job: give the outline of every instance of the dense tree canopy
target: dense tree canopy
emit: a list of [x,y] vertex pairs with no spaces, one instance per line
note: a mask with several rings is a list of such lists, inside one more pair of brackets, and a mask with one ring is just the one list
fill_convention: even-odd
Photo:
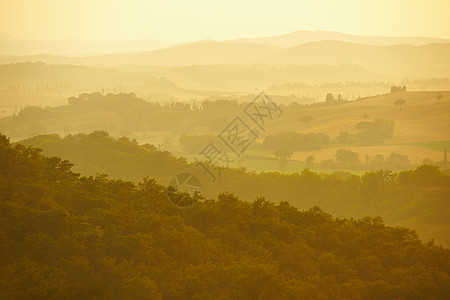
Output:
[[[38,149],[21,145],[12,145],[4,135],[0,137],[0,299],[41,299],[55,298],[112,299],[276,299],[415,299],[419,298],[448,299],[450,295],[450,253],[448,249],[421,242],[415,233],[405,228],[385,226],[379,217],[366,217],[358,220],[335,218],[317,207],[302,212],[285,201],[276,204],[261,197],[246,203],[230,193],[222,193],[215,199],[206,199],[187,209],[181,210],[171,205],[166,199],[163,186],[148,178],[138,183],[107,179],[106,175],[83,177],[73,172],[70,163],[57,157],[44,157]],[[431,176],[433,183],[446,184],[444,177],[433,168],[425,166],[416,171],[400,173],[398,180],[404,182],[418,182],[424,176]],[[367,189],[393,181],[392,172],[367,174]],[[313,173],[305,174],[314,182],[318,180]]]
[[[147,176],[154,178],[161,184],[167,184],[174,175],[181,172],[188,172],[196,175],[202,181],[204,196],[215,197],[222,191],[231,191],[243,200],[250,201],[259,196],[263,196],[276,202],[286,201],[304,210],[317,205],[336,216],[347,217],[382,216],[386,222],[408,221],[450,225],[450,213],[447,208],[450,195],[450,177],[434,166],[424,166],[414,171],[405,171],[394,173],[383,168],[396,167],[408,162],[401,155],[393,154],[379,164],[380,169],[358,176],[346,173],[320,174],[305,170],[292,174],[281,174],[277,172],[256,173],[247,171],[243,168],[222,170],[221,176],[217,176],[217,181],[213,182],[196,163],[189,163],[183,158],[176,158],[168,152],[159,151],[153,146],[148,144],[140,145],[127,138],[113,138],[106,133],[97,131],[90,134],[69,135],[63,138],[56,135],[43,135],[21,141],[22,145],[31,145],[43,149],[46,155],[57,156],[70,161],[74,164],[74,170],[86,176],[94,176],[98,173],[105,173],[112,178],[139,182]],[[439,235],[440,238],[450,245],[448,236]],[[431,181],[427,179],[432,172],[434,177],[441,179]],[[385,178],[387,175],[391,180],[375,180],[372,178]],[[346,155],[340,163],[346,164],[354,162],[345,160]],[[429,170],[428,174],[418,172],[424,168]],[[329,168],[335,168],[336,162],[332,161],[333,166]],[[426,238],[438,237],[434,234]],[[377,193],[369,192],[373,190]]]

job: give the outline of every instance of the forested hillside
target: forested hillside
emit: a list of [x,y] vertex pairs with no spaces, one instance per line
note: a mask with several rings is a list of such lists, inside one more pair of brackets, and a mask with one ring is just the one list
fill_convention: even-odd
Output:
[[97,131],[90,134],[69,135],[63,138],[56,135],[43,135],[21,141],[24,145],[37,147],[43,149],[45,155],[61,157],[73,162],[75,171],[87,176],[94,176],[98,173],[106,173],[112,178],[139,182],[145,177],[155,178],[159,184],[167,184],[172,177],[181,172],[188,172],[196,175],[201,181],[204,195],[208,197],[216,197],[220,192],[231,191],[243,200],[252,201],[256,197],[263,196],[275,202],[286,201],[301,209],[308,209],[317,205],[334,215],[340,217],[382,216],[387,223],[404,225],[416,229],[422,239],[429,240],[433,238],[440,244],[450,247],[450,239],[448,235],[450,215],[447,208],[450,197],[450,176],[442,172],[437,166],[423,165],[415,170],[396,172],[385,170],[374,171],[358,176],[342,172],[336,172],[330,175],[301,170],[293,174],[284,174],[277,172],[248,172],[244,168],[223,170],[216,177],[215,183],[197,163],[188,163],[184,158],[176,158],[168,152],[159,151],[149,144],[140,145],[134,141],[124,138],[113,138],[106,133]]
[[333,217],[317,207],[302,212],[284,200],[275,205],[270,198],[258,198],[246,203],[230,193],[222,193],[215,199],[206,199],[185,210],[177,209],[167,201],[163,187],[150,178],[137,183],[119,180],[109,180],[106,176],[84,177],[72,171],[70,162],[54,157],[43,156],[38,149],[17,144],[12,146],[7,138],[1,134],[0,140],[0,294],[1,299],[65,299],[69,298],[122,299],[275,299],[448,299],[450,295],[450,251],[419,240],[414,232],[405,228],[385,226],[381,218],[343,219]]

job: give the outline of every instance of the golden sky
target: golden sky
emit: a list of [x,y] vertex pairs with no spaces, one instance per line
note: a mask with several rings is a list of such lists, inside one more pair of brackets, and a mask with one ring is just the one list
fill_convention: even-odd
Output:
[[176,43],[209,38],[219,40],[246,37],[256,37],[283,34],[298,30],[328,30],[360,35],[423,36],[450,38],[450,0],[367,0],[321,0],[295,1],[279,0],[275,1],[215,0],[186,0],[182,1],[164,0],[160,1],[142,0],[0,0],[0,32],[20,38],[45,39],[72,38],[94,41],[118,41],[140,39],[153,39]]

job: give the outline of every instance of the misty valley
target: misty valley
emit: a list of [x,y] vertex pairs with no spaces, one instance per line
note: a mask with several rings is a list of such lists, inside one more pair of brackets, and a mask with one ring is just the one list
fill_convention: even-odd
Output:
[[[450,127],[450,50],[448,4],[418,1],[405,7],[390,1],[359,3],[278,3],[227,3],[227,7],[215,2],[181,4],[134,0],[103,3],[76,1],[20,4],[10,1],[0,4],[0,203],[0,299],[410,299],[450,299]],[[290,23],[309,29],[305,22],[336,31],[304,30],[275,35]],[[343,28],[353,28],[362,34],[345,34]],[[85,35],[86,39],[58,38]]]

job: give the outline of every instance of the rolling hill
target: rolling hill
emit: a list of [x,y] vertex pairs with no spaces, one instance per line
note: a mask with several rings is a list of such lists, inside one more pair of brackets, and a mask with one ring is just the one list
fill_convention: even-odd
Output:
[[[118,42],[92,42],[69,38],[52,40],[46,40],[26,39],[16,38],[6,34],[0,34],[0,55],[34,55],[42,53],[54,55],[74,55],[78,56],[83,55],[122,53],[127,52],[131,53],[142,52],[170,47],[176,47],[205,42],[203,41],[195,41],[190,43],[178,44],[172,44],[167,42],[149,39]],[[428,37],[419,37],[401,36],[397,37],[379,36],[364,36],[347,34],[338,32],[324,31],[296,31],[291,33],[282,35],[257,38],[245,38],[220,41],[226,43],[249,44],[264,44],[287,48],[296,46],[307,43],[321,41],[338,41],[370,45],[376,45],[380,46],[406,44],[419,46],[431,43],[449,43],[450,39],[443,39]]]
[[71,57],[43,54],[28,56],[8,56],[0,58],[0,63],[5,63],[31,61],[41,61],[52,64],[87,64],[96,65],[100,64],[107,65],[133,64],[167,66],[192,65],[229,64],[248,63],[256,59],[260,59],[274,54],[284,49],[278,46],[255,44],[247,44],[227,43],[211,41],[201,41],[203,42],[194,43],[161,49],[137,53],[121,54],[94,55],[90,56]]
[[228,42],[241,43],[245,43],[268,44],[283,47],[292,47],[307,43],[321,41],[327,41],[329,40],[371,45],[396,45],[400,44],[423,45],[430,43],[449,43],[450,39],[442,39],[426,37],[401,37],[373,36],[364,36],[347,34],[338,32],[326,31],[296,31],[291,33],[282,35],[257,38],[244,38],[231,40]]
[[[359,122],[380,118],[396,121],[393,138],[389,139],[385,143],[396,144],[423,141],[449,140],[450,120],[447,115],[450,111],[450,92],[440,92],[443,96],[442,100],[437,100],[437,92],[412,92],[396,93],[364,98],[356,101],[352,101],[339,105],[328,105],[304,107],[287,111],[283,117],[273,122],[271,131],[276,132],[299,131],[324,132],[335,138],[341,131],[356,132],[355,125]],[[299,119],[305,115],[311,115],[316,119],[307,126]],[[407,104],[401,109],[393,104],[398,99],[404,99]]]
[[40,40],[20,39],[4,34],[0,34],[0,55],[33,55],[41,53],[46,53],[56,55],[84,55],[89,54],[130,52],[145,51],[162,48],[170,45],[170,43],[154,40],[141,40],[118,42],[103,43],[99,42],[92,42],[75,39]]
[[335,41],[323,41],[321,42],[313,42],[294,47],[288,48],[281,52],[265,58],[255,61],[258,63],[282,65],[289,65],[296,64],[300,65],[311,64],[325,64],[329,65],[346,64],[359,64],[365,67],[371,71],[387,75],[412,75],[421,77],[426,76],[449,76],[450,72],[450,43],[442,44],[429,44],[422,46],[403,45],[387,46],[375,46]]
[[433,77],[450,76],[450,43],[436,44],[429,44],[422,46],[403,45],[387,46],[378,46],[358,44],[338,41],[327,41],[313,42],[293,47],[287,48],[264,44],[240,43],[205,41],[202,42],[138,53],[128,54],[116,54],[76,57],[67,57],[44,54],[31,56],[8,56],[0,57],[0,63],[6,63],[30,61],[34,62],[41,61],[51,64],[76,64],[105,65],[109,66],[127,64],[164,66],[211,65],[234,64],[292,65],[325,65],[356,64],[361,65],[370,71],[384,75],[402,77],[406,76]]

